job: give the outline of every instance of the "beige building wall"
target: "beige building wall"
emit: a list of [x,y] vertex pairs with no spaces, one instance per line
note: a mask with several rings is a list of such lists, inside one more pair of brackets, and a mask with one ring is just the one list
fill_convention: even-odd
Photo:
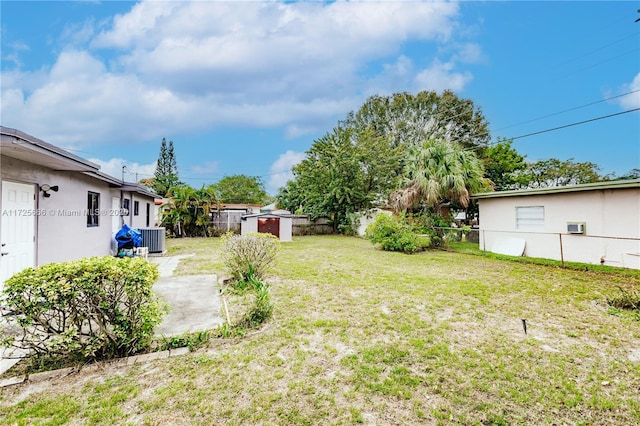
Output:
[[258,232],[258,217],[254,216],[255,217],[248,217],[244,220],[241,221],[241,235],[246,235],[249,233],[254,232]]
[[[134,192],[123,191],[123,199],[129,199],[129,211],[127,216],[123,216],[124,223],[125,223],[130,227],[135,229],[139,228],[154,227],[156,222],[156,214],[154,200],[151,198],[143,196]],[[147,204],[149,204],[149,220],[147,226],[147,218],[146,214]],[[138,213],[136,216],[135,207],[136,201],[138,204]]]
[[[120,196],[120,190],[110,188],[106,182],[76,172],[56,171],[12,158],[1,156],[1,171],[2,179],[21,183],[39,185],[46,184],[59,186],[58,192],[50,192],[51,196],[46,199],[36,186],[35,208],[40,212],[35,216],[36,234],[36,267],[47,263],[74,260],[89,256],[102,256],[110,254],[112,234],[112,214],[118,214],[111,209],[111,198]],[[100,211],[98,226],[88,228],[86,215],[88,190],[100,194]]]
[[280,241],[285,242],[292,242],[292,237],[293,219],[290,217],[281,217],[279,224],[279,237]]
[[[480,199],[480,249],[491,251],[498,240],[508,238],[523,238],[526,242],[524,255],[528,256],[586,263],[600,264],[602,259],[606,265],[640,269],[640,188],[620,188],[615,190],[607,189],[565,193],[487,198]],[[541,230],[523,232],[516,228],[516,207],[529,207],[540,206],[544,207],[544,224]],[[585,235],[568,234],[567,229],[567,222],[585,223]]]

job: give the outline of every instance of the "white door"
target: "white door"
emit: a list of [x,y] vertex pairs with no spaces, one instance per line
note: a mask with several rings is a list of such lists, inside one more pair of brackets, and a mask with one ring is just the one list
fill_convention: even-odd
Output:
[[0,290],[6,279],[28,267],[35,266],[35,189],[34,185],[2,181],[2,211],[0,237],[2,246],[0,260]]

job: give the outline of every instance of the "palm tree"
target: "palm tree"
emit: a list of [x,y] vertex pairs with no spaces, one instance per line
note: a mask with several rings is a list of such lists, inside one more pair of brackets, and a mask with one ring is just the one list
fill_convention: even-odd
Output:
[[488,180],[483,177],[483,167],[481,162],[473,152],[465,149],[457,143],[434,139],[427,141],[424,145],[412,148],[404,169],[404,183],[403,187],[393,192],[390,197],[390,204],[396,213],[416,207],[420,202],[424,202],[439,214],[442,205],[448,202],[454,203],[466,208],[469,202],[470,193],[488,189]]
[[188,186],[171,187],[168,192],[170,195],[170,209],[165,212],[163,216],[163,222],[170,226],[174,229],[177,236],[188,236],[187,232],[188,226],[192,221],[191,216],[191,208],[194,189]]
[[210,186],[205,189],[204,184],[201,189],[193,192],[193,200],[195,204],[195,208],[194,221],[195,225],[202,228],[205,237],[209,237],[208,229],[211,224],[211,215],[212,205],[220,205],[214,186]]
[[204,184],[198,191],[187,185],[178,186],[170,188],[170,209],[163,214],[163,223],[172,228],[177,236],[189,236],[200,235],[209,236],[208,230],[211,220],[210,214],[213,205],[220,204],[213,187],[204,188]]

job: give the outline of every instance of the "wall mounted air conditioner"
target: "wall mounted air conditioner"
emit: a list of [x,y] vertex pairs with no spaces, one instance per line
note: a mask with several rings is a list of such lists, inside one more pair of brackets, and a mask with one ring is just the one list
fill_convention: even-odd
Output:
[[585,232],[585,223],[567,223],[567,232],[571,234],[584,234]]

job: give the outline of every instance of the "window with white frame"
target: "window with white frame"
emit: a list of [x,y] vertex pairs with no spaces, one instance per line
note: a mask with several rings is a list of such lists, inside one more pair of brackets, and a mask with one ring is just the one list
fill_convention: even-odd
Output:
[[520,206],[516,208],[516,229],[523,231],[544,231],[544,206]]

